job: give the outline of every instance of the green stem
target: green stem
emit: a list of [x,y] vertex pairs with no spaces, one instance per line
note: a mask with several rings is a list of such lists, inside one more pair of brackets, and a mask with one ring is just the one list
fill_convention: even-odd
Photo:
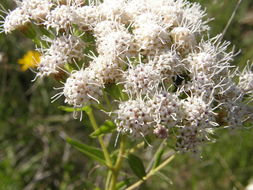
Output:
[[[113,167],[112,166],[112,163],[109,152],[108,152],[107,148],[104,143],[103,139],[100,135],[98,138],[100,144],[105,157],[106,163],[109,168]],[[99,128],[96,122],[92,109],[90,109],[87,111],[86,112],[89,118],[94,130],[97,130]]]
[[104,89],[103,94],[104,98],[107,106],[108,106],[109,110],[112,111],[113,109],[109,99],[106,91]]
[[157,172],[163,168],[174,159],[175,155],[173,155],[168,158],[161,164],[157,167],[153,169],[144,177],[143,178],[143,179],[138,181],[126,189],[124,190],[133,190],[138,187],[145,181],[155,174]]
[[138,144],[137,145],[126,152],[126,155],[128,155],[128,154],[136,152],[137,150],[144,147],[145,143],[146,142],[142,142]]
[[110,188],[109,185],[110,187],[110,183],[112,176],[112,172],[113,171],[109,170],[108,171],[105,187],[105,190],[106,190]]
[[110,186],[109,190],[115,190],[118,177],[119,172],[121,168],[125,152],[126,137],[124,134],[121,138],[120,147],[119,153],[114,167],[112,171],[111,181],[110,182]]

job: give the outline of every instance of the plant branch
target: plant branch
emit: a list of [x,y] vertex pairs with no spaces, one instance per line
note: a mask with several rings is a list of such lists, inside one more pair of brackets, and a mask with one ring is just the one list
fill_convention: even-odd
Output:
[[133,190],[139,186],[145,181],[155,174],[155,173],[159,171],[163,168],[175,158],[175,154],[173,155],[168,158],[161,164],[157,167],[153,169],[144,177],[143,178],[143,179],[138,181],[129,187],[124,190]]
[[121,138],[120,147],[119,153],[114,167],[112,172],[112,176],[110,186],[110,190],[115,190],[118,176],[120,170],[122,165],[122,162],[124,157],[125,151],[126,137],[124,134]]
[[[112,166],[112,163],[109,152],[108,152],[107,148],[104,143],[103,139],[100,135],[98,138],[100,144],[105,157],[106,163],[109,168],[113,167]],[[87,111],[86,112],[89,118],[94,130],[97,130],[99,128],[95,119],[92,109],[90,109]]]

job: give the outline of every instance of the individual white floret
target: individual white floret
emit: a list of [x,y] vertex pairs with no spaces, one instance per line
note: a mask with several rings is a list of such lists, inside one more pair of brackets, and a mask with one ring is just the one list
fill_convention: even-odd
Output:
[[61,5],[56,7],[46,16],[46,20],[44,23],[48,29],[51,28],[55,29],[57,33],[61,30],[65,31],[69,31],[70,27],[74,24],[78,24],[78,16],[75,11],[77,7],[65,5]]
[[53,3],[49,1],[51,0],[22,0],[24,1],[20,2],[20,6],[29,13],[31,19],[33,19],[37,21],[41,21],[45,19],[46,15],[50,13],[51,7],[52,9]]
[[147,106],[145,101],[139,98],[138,99],[125,101],[126,102],[122,102],[119,104],[119,108],[120,109],[116,110],[116,120],[117,126],[118,124],[117,130],[122,133],[126,133],[131,135],[135,137],[144,137],[144,136],[152,133],[152,128],[153,130],[152,123],[152,118],[150,115],[150,107]]
[[154,130],[153,133],[159,138],[164,139],[168,137],[168,129],[164,126],[159,124],[157,125],[156,125]]
[[96,56],[90,64],[89,68],[93,71],[96,78],[102,82],[100,83],[106,84],[115,82],[120,80],[122,74],[121,67],[121,61],[108,56],[98,56],[97,58]]
[[116,21],[110,20],[104,20],[106,21],[102,21],[96,24],[96,26],[94,28],[94,36],[98,38],[101,38],[111,33],[112,32],[123,31],[125,30],[125,26],[122,24]]
[[18,7],[12,11],[10,11],[4,20],[5,21],[1,21],[1,28],[2,32],[9,33],[17,29],[21,29],[21,28],[26,26],[29,22],[30,23],[29,17],[29,13],[24,9]]
[[162,83],[162,78],[159,72],[155,67],[154,63],[149,63],[145,64],[141,63],[136,66],[131,66],[130,64],[130,68],[124,72],[122,77],[123,79],[124,86],[126,91],[133,94],[145,94],[154,92],[157,86]]
[[132,38],[131,34],[126,31],[115,31],[117,32],[112,32],[103,37],[97,39],[97,50],[100,55],[103,55],[113,57],[120,57],[124,58],[125,57],[130,46],[132,42]]
[[56,56],[58,55],[53,55],[45,54],[47,55],[42,55],[40,59],[40,63],[38,65],[37,71],[38,69],[37,77],[41,77],[48,76],[53,74],[57,74],[63,71],[62,69],[65,63],[66,65],[68,57],[64,55]]
[[157,123],[166,126],[167,128],[171,128],[181,121],[182,113],[182,106],[180,101],[178,98],[177,94],[174,94],[164,91],[155,94],[148,102],[148,103],[151,108],[151,112],[152,116]]
[[78,23],[77,21],[78,26],[80,26],[82,30],[91,30],[95,27],[97,23],[101,21],[99,10],[97,6],[83,6],[81,7],[77,7],[75,10],[78,17]]
[[83,57],[83,50],[85,47],[85,43],[78,37],[71,35],[65,35],[52,39],[48,38],[44,38],[42,39],[52,44],[50,46],[48,49],[42,50],[48,54],[58,56],[56,55],[60,56],[63,55],[68,57],[68,62],[72,62],[74,60],[72,59],[79,60]]
[[80,69],[82,70],[72,72],[70,76],[66,81],[64,85],[64,88],[63,93],[65,97],[65,103],[67,103],[77,108],[92,104],[95,100],[96,103],[102,95],[102,87],[100,83],[95,79],[93,73],[89,70],[91,69]]

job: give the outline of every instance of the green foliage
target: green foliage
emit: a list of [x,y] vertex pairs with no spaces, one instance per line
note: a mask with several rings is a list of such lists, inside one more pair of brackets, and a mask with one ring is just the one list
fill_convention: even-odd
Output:
[[95,138],[99,137],[97,136],[102,136],[109,133],[113,132],[116,128],[115,122],[114,124],[112,121],[108,120],[106,120],[103,125],[100,126],[99,129],[95,130],[94,132],[90,134],[90,137]]
[[141,159],[137,156],[133,154],[129,154],[128,157],[128,161],[129,165],[133,172],[138,178],[142,179],[146,174],[144,165]]
[[84,154],[99,162],[104,165],[105,165],[105,159],[103,153],[100,149],[84,144],[74,140],[70,138],[68,138],[65,140],[75,148]]

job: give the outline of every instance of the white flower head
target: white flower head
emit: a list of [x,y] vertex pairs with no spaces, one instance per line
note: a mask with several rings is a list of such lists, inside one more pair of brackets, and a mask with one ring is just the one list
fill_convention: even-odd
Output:
[[1,28],[2,32],[9,33],[17,29],[23,28],[24,27],[28,24],[30,23],[29,14],[26,10],[19,7],[11,11],[10,11],[4,20],[5,21],[1,21]]
[[[182,4],[178,3],[169,3],[169,1],[166,1],[168,2],[162,4],[158,1],[152,1],[156,3],[155,4],[151,4],[154,14],[158,15],[163,20],[161,21],[164,25],[168,26],[172,26],[176,27],[177,26],[182,22],[183,16],[184,11],[182,7]],[[179,2],[178,0],[177,2]]]
[[113,57],[122,57],[124,58],[127,54],[127,52],[130,46],[132,41],[131,34],[126,31],[115,31],[117,32],[112,32],[108,34],[103,37],[97,39],[97,50],[100,55],[103,55]]
[[125,12],[129,21],[129,22],[133,22],[136,17],[142,13],[147,11],[148,9],[147,2],[146,4],[145,0],[130,0],[126,2],[125,8]]
[[108,56],[101,56],[101,55],[99,56],[94,58],[89,67],[94,73],[95,77],[104,84],[112,83],[120,80],[121,78],[122,73],[121,68],[121,61]]
[[168,77],[172,78],[171,77],[177,74],[179,74],[183,72],[184,68],[183,64],[177,52],[173,49],[169,50],[169,49],[158,53],[154,58],[152,61],[153,62],[154,62],[156,69],[160,72],[162,76],[166,78]]
[[97,23],[101,21],[100,16],[99,10],[97,6],[84,6],[80,7],[77,7],[75,10],[75,11],[77,15],[78,19],[77,23],[80,28],[85,31],[88,30],[93,30]]
[[139,24],[137,28],[134,28],[133,32],[134,36],[134,41],[135,45],[142,54],[147,55],[155,55],[157,52],[158,51],[166,47],[170,42],[170,36],[166,29],[158,24],[153,22],[149,22],[151,23],[144,23],[140,25]]
[[77,108],[92,104],[92,103],[97,102],[102,95],[102,86],[94,77],[94,75],[90,69],[82,69],[78,71],[73,71],[69,77],[66,81],[64,85],[64,88],[63,93],[65,97],[65,103],[67,103],[70,105],[72,105]]
[[213,81],[211,76],[207,75],[203,72],[199,72],[195,71],[194,72],[190,74],[191,78],[192,79],[185,84],[184,85],[184,89],[185,91],[189,91],[196,96],[202,96],[203,100],[207,102],[210,100],[210,97],[213,97],[215,92],[216,94],[221,87],[221,85],[219,84],[217,84]]
[[195,33],[188,28],[186,27],[175,27],[170,33],[174,43],[179,47],[178,49],[180,53],[184,53],[182,54],[189,53],[194,47],[195,49],[196,43],[196,38]]
[[118,128],[117,129],[119,132],[126,133],[130,135],[135,137],[139,137],[147,135],[152,133],[152,128],[153,130],[152,123],[152,118],[150,115],[150,109],[147,105],[145,101],[139,98],[138,99],[125,101],[126,102],[122,102],[119,104],[119,108],[120,109],[116,110],[116,123],[118,124]]
[[46,55],[42,55],[40,59],[40,63],[38,65],[38,69],[37,67],[38,72],[36,77],[42,77],[52,75],[56,75],[64,71],[62,70],[64,66],[67,62],[67,56],[63,55],[54,55],[44,54]]
[[192,97],[188,97],[186,100],[182,101],[182,104],[185,115],[185,119],[186,125],[201,128],[203,129],[212,128],[218,125],[215,120],[215,114],[211,105],[212,103],[212,99],[207,102],[204,100],[202,96],[190,96]]
[[62,30],[65,31],[69,31],[70,27],[74,24],[77,24],[78,22],[78,16],[75,11],[76,7],[67,5],[60,5],[51,10],[51,11],[46,17],[46,19],[44,23],[48,29],[51,28],[55,29],[57,33]]
[[52,39],[45,37],[43,39],[51,44],[49,48],[47,49],[43,49],[41,50],[47,54],[54,55],[58,55],[58,56],[62,55],[67,57],[67,62],[73,62],[73,59],[78,60],[80,60],[83,56],[83,50],[85,47],[85,43],[78,37],[71,35],[62,35],[64,36],[57,37],[54,39]]
[[46,15],[50,13],[51,7],[52,9],[53,3],[49,1],[51,0],[22,0],[24,1],[20,2],[20,6],[29,13],[31,19],[34,19],[36,21],[41,21],[45,19]]
[[161,75],[160,74],[153,63],[149,63],[145,64],[144,63],[140,63],[139,65],[133,66],[130,65],[130,68],[124,72],[122,77],[123,79],[124,86],[126,91],[127,92],[131,94],[145,94],[154,92],[158,86],[162,81]]
[[185,4],[182,11],[183,15],[182,16],[182,22],[184,22],[188,24],[189,25],[193,25],[191,26],[195,27],[195,31],[199,31],[200,32],[209,30],[209,26],[207,24],[211,19],[204,20],[206,19],[204,19],[206,16],[207,15],[205,9],[204,11],[199,3],[192,3],[184,1],[185,3]]
[[181,103],[176,94],[169,93],[169,92],[164,91],[162,92],[157,92],[148,102],[151,109],[152,116],[157,123],[165,126],[168,128],[170,128],[174,127],[177,123],[181,121],[182,113]]
[[103,3],[102,3],[99,5],[98,6],[100,14],[102,20],[112,20],[124,18],[124,14],[125,0],[104,0]]
[[253,95],[253,73],[252,71],[253,65],[249,65],[249,64],[244,68],[243,72],[240,73],[239,78],[239,83],[238,85],[242,91],[243,92],[246,94],[250,94]]
[[168,129],[164,126],[159,124],[157,125],[156,125],[154,130],[153,133],[159,138],[164,139],[168,137]]
[[203,133],[196,127],[192,127],[184,126],[179,128],[179,134],[177,137],[177,150],[181,152],[191,152],[195,154],[199,153],[200,147],[207,139]]
[[158,15],[152,12],[144,12],[134,18],[133,27],[136,28],[141,27],[141,25],[144,25],[148,23],[159,24],[161,24],[162,20],[162,18]]
[[83,0],[50,0],[53,2],[59,5],[63,5],[76,6],[80,6],[85,4],[85,1]]
[[234,57],[235,56],[234,51],[227,52],[228,46],[231,44],[228,42],[220,42],[221,35],[217,35],[217,36],[208,40],[201,40],[201,42],[197,45],[196,50],[189,54],[187,58],[187,62],[189,63],[188,68],[191,72],[203,72],[208,75],[221,77],[219,76],[227,77],[229,70],[232,66],[230,64]]
[[125,30],[125,26],[122,24],[116,21],[110,20],[104,20],[106,21],[102,21],[96,24],[96,26],[94,28],[94,36],[98,38],[101,38],[111,33],[112,32],[123,31]]

